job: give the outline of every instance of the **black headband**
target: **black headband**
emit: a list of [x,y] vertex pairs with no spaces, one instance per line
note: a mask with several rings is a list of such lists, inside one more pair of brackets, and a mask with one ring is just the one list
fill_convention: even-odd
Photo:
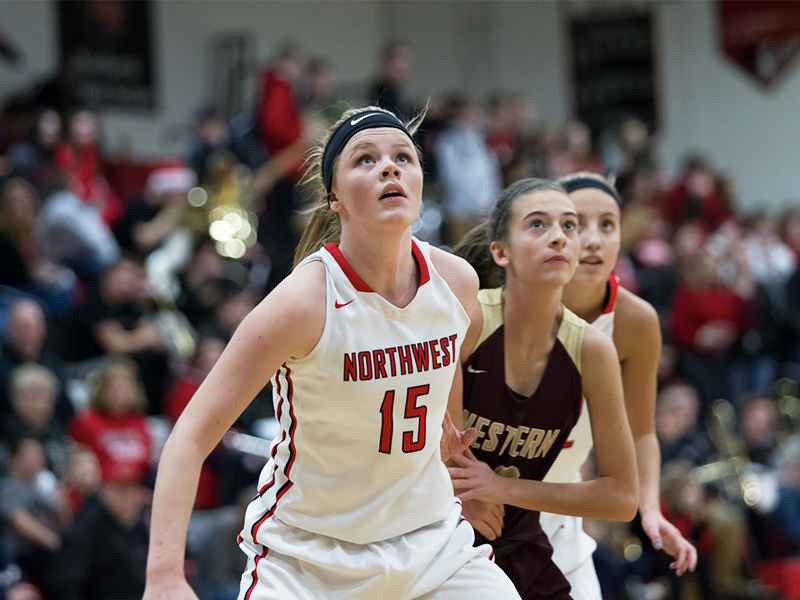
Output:
[[588,177],[577,177],[575,178],[560,182],[568,194],[581,189],[585,189],[589,188],[601,190],[614,198],[617,204],[621,206],[621,200],[616,190],[610,185],[597,179]]
[[411,139],[411,135],[403,124],[395,116],[381,111],[358,113],[342,123],[331,136],[324,151],[322,162],[322,173],[326,190],[329,194],[332,188],[333,168],[336,160],[348,142],[355,134],[367,129],[383,127],[389,127],[401,130]]

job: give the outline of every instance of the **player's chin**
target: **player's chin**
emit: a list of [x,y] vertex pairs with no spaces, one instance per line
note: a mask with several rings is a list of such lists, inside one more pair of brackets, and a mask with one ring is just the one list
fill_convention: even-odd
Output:
[[409,227],[415,222],[419,214],[419,206],[415,207],[407,203],[402,205],[400,204],[393,206],[383,208],[380,213],[378,220],[382,224],[395,226],[404,228]]
[[590,282],[602,281],[607,279],[610,273],[602,264],[598,265],[586,263],[579,263],[575,272],[574,278],[579,279],[583,281]]

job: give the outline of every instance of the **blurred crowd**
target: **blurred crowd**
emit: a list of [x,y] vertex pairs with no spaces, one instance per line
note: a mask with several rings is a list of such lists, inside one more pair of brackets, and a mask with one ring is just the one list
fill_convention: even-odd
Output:
[[[578,170],[613,175],[623,202],[623,249],[616,272],[624,285],[656,306],[664,335],[656,423],[662,449],[663,509],[700,553],[697,573],[669,578],[669,560],[652,549],[637,524],[587,523],[600,543],[595,559],[606,599],[767,597],[772,588],[750,582],[774,580],[767,568],[800,554],[800,210],[740,214],[734,174],[723,173],[710,156],[688,155],[677,179],[668,178],[653,154],[653,131],[633,115],[598,133],[577,120],[564,126],[541,122],[527,97],[512,92],[474,99],[462,93],[415,100],[407,93],[416,57],[410,44],[392,41],[381,50],[374,79],[363,86],[362,97],[342,97],[334,86],[329,63],[287,43],[256,76],[257,93],[249,113],[228,118],[207,105],[188,115],[194,137],[186,156],[157,157],[133,172],[103,150],[102,115],[79,101],[77,68],[70,64],[54,77],[0,101],[0,596],[13,600],[124,600],[142,597],[147,541],[147,512],[158,455],[170,429],[246,314],[288,273],[305,218],[298,185],[308,145],[351,104],[375,103],[408,118],[428,108],[419,139],[427,178],[416,236],[448,248],[484,217],[503,187],[525,176],[555,178]],[[259,395],[204,465],[187,544],[189,576],[201,600],[235,599],[244,562],[235,539],[275,428],[269,389]]]

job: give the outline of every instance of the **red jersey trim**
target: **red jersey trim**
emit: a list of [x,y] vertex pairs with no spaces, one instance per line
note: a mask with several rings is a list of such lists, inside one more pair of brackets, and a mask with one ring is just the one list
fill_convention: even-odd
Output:
[[[289,406],[290,424],[288,434],[290,457],[284,469],[287,480],[276,493],[275,501],[271,507],[251,528],[251,537],[257,544],[257,535],[261,525],[275,513],[279,501],[293,485],[290,478],[291,470],[296,458],[296,450],[293,437],[295,432],[297,423],[293,408],[293,382],[291,378],[291,369],[284,363],[281,368],[286,370],[287,393],[285,399]],[[277,392],[281,400],[278,407],[278,417],[279,419],[284,398],[281,394],[280,377],[280,369],[275,378]],[[261,496],[274,485],[278,466],[275,464],[271,479],[259,492]],[[273,449],[273,459],[275,449],[277,445]]]
[[602,314],[609,314],[614,311],[619,285],[619,277],[610,273],[608,281],[608,300]]
[[[335,242],[329,242],[324,248],[331,254],[356,290],[360,292],[375,292],[360,277],[352,267],[342,253]],[[430,271],[424,255],[416,242],[412,238],[412,252],[420,270],[420,275],[419,288],[430,280]]]
[[342,269],[350,282],[358,292],[374,292],[359,276],[349,263],[340,250],[335,242],[330,242],[324,247],[333,257]]
[[412,251],[420,270],[420,277],[419,288],[430,280],[429,268],[423,253],[414,240],[412,238]]
[[257,570],[259,562],[266,556],[269,548],[265,547],[261,554],[255,557],[251,584],[248,589],[245,595],[245,600],[250,600],[258,581],[258,577]]

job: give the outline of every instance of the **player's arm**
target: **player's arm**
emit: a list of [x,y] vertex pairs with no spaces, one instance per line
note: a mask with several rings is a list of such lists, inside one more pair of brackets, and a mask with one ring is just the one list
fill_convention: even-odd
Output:
[[[483,321],[480,307],[477,297],[479,286],[478,276],[472,267],[464,259],[435,248],[431,248],[431,259],[439,273],[443,277],[459,300],[470,319],[470,325],[460,348],[460,364],[465,361],[471,353],[479,336]],[[463,427],[463,410],[462,393],[463,385],[461,367],[459,363],[457,367],[448,402],[448,412],[453,422],[459,429]]]
[[639,507],[642,516],[652,511],[659,511],[660,450],[655,431],[655,402],[657,390],[657,372],[661,349],[661,333],[657,315],[652,307],[633,297],[621,293],[618,303],[614,341],[620,355],[625,407],[635,446],[639,479],[640,498]]
[[657,373],[662,341],[658,316],[652,306],[622,289],[618,300],[614,341],[620,355],[625,405],[634,442],[639,480],[639,510],[643,528],[656,549],[663,549],[676,559],[672,566],[679,575],[689,569],[693,570],[697,559],[696,550],[662,514],[660,508],[660,448],[655,429],[655,409],[657,390]]
[[183,562],[186,534],[202,463],[224,434],[284,361],[291,357],[302,357],[309,353],[319,340],[325,321],[325,267],[319,262],[312,262],[291,274],[244,319],[218,361],[183,412],[166,443],[160,459],[153,504],[151,534],[148,558],[146,600],[161,598],[194,598],[184,576]]
[[635,517],[638,499],[636,470],[633,444],[623,405],[621,379],[616,351],[611,341],[595,328],[587,326],[582,348],[583,386],[592,423],[592,432],[600,478],[582,483],[547,483],[538,481],[503,478],[493,472],[488,466],[468,454],[453,458],[458,467],[449,468],[456,493],[463,501],[475,498],[490,502],[499,502],[531,510],[609,520],[627,521]]
[[[442,456],[445,463],[464,452],[472,456],[468,449],[478,432],[473,427],[463,431],[463,380],[462,365],[472,353],[477,343],[483,324],[483,316],[477,297],[479,283],[477,275],[472,267],[463,259],[436,249],[432,249],[431,256],[438,271],[448,283],[461,302],[470,319],[470,325],[460,349],[460,361],[457,365],[448,403],[448,413],[444,424]],[[501,535],[504,522],[504,507],[502,503],[473,500],[466,501],[462,500],[462,516],[480,533],[488,540],[493,540]]]

